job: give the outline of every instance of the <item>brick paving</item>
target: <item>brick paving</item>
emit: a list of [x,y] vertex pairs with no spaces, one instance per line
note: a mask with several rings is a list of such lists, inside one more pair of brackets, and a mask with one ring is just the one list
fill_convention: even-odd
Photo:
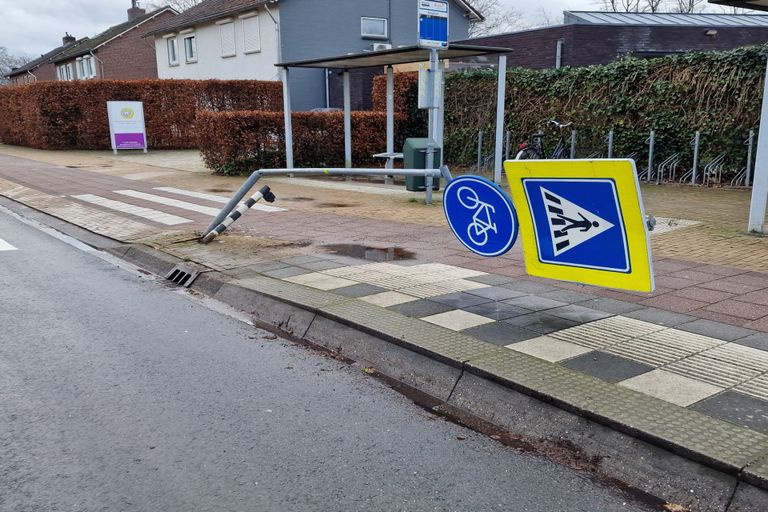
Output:
[[[219,202],[159,191],[160,186],[225,195],[242,181],[122,160],[103,155],[63,154],[68,166],[58,166],[40,160],[55,160],[56,154],[0,148],[0,194],[113,238],[148,243],[179,257],[198,261],[237,278],[265,275],[386,308],[581,372],[768,434],[768,273],[760,271],[768,264],[768,240],[739,233],[745,193],[652,187],[645,196],[649,211],[702,223],[652,236],[657,290],[650,294],[620,291],[527,277],[520,245],[501,258],[485,259],[467,252],[446,228],[441,209],[412,202],[410,194],[374,194],[298,185],[280,179],[273,187],[283,212],[250,211],[231,231],[206,247],[192,240],[211,220],[208,215],[183,207],[183,203],[163,204],[115,192],[129,190],[194,203],[198,207],[220,208]],[[374,263],[349,256],[347,248],[399,248],[406,260],[390,263]],[[75,199],[85,193],[143,208],[132,215]],[[170,228],[158,222],[156,216],[140,216],[147,209],[184,218],[189,222]],[[708,208],[700,204],[710,191],[713,195]],[[173,158],[163,154],[163,166],[172,165]],[[712,213],[712,207],[720,208],[722,215]]]

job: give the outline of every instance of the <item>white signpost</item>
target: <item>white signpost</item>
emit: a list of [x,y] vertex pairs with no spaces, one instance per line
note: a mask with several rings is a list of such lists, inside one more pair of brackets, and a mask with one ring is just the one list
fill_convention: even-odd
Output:
[[147,153],[147,146],[145,122],[142,102],[116,101],[108,101],[107,106],[111,139],[111,146],[114,153],[117,154],[118,150],[142,150]]

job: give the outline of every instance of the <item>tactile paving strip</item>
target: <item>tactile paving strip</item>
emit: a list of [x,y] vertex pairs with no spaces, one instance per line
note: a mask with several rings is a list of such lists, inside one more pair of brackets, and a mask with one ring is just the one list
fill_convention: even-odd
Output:
[[654,332],[611,347],[605,350],[614,354],[659,367],[673,362],[725,343],[724,341],[674,329],[667,329],[660,331]]
[[629,336],[608,331],[600,328],[599,321],[581,325],[552,333],[547,336],[553,338],[596,350],[603,349],[630,340]]
[[733,389],[735,390],[764,400],[768,400],[768,374],[763,374],[756,378],[746,382],[743,384]]
[[703,352],[702,355],[726,363],[748,368],[756,371],[757,373],[768,372],[768,352],[732,343],[728,343]]
[[735,386],[759,375],[760,372],[738,365],[732,363],[711,358],[702,353],[691,356],[673,363],[664,367],[665,370],[721,387],[727,388]]
[[437,326],[421,320],[405,316],[399,313],[360,301],[352,301],[320,309],[332,317],[367,329],[376,334],[382,334],[400,341],[416,349],[420,348],[454,362],[463,362],[489,353],[508,350],[498,346],[443,327]]
[[597,321],[590,324],[602,330],[614,333],[630,338],[640,337],[641,336],[666,329],[666,327],[659,325],[635,319],[622,316],[615,316]]
[[727,465],[735,471],[765,455],[768,445],[768,436],[622,387],[609,384],[593,377],[570,370],[512,350],[507,350],[500,353],[496,352],[468,362],[467,366],[484,374],[490,374],[508,382],[513,388],[529,390],[536,396],[542,395],[586,412],[590,415],[635,433],[641,432],[644,437],[677,447],[706,459]]

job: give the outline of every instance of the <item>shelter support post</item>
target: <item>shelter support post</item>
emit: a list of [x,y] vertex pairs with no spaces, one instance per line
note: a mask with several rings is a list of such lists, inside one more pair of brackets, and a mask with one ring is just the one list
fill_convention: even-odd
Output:
[[289,82],[289,71],[287,67],[281,68],[281,76],[283,87],[284,119],[286,155],[286,167],[291,169],[294,165],[293,150],[293,139],[291,111],[291,102]]
[[387,117],[387,132],[386,149],[387,153],[394,153],[394,73],[393,66],[389,65],[386,69],[386,99],[387,103],[386,107]]
[[352,149],[351,126],[351,102],[350,79],[350,74],[348,70],[344,70],[343,75],[344,116],[344,136],[345,158],[345,167],[350,168],[352,167]]
[[436,79],[440,81],[439,86],[437,89],[440,93],[437,99],[436,130],[435,128],[436,138],[436,145],[441,148],[439,165],[442,166],[445,158],[444,137],[445,91],[445,60],[438,60],[438,73]]
[[764,229],[766,210],[766,205],[768,201],[768,65],[766,68],[766,78],[764,86],[759,130],[758,133],[757,153],[754,167],[753,184],[748,226],[748,232],[764,233]]
[[507,59],[506,55],[500,55],[498,61],[498,77],[497,100],[496,123],[495,157],[494,160],[494,182],[499,185],[501,181],[503,163],[502,157],[503,145],[504,120],[505,108],[506,73],[507,67]]
[[[394,153],[394,70],[392,65],[388,65],[386,68],[386,110],[387,117],[386,138],[386,152],[391,155]],[[393,184],[393,179],[389,175],[385,179],[385,184]],[[387,163],[387,167],[392,167],[392,159],[388,158]]]
[[[430,64],[428,73],[427,90],[427,95],[429,114],[428,140],[426,154],[426,169],[435,169],[435,163],[434,158],[436,137],[435,136],[437,121],[435,90],[438,55],[436,49],[431,49],[430,54]],[[427,200],[427,204],[431,204],[431,187],[428,183],[426,187],[427,192],[426,196]]]

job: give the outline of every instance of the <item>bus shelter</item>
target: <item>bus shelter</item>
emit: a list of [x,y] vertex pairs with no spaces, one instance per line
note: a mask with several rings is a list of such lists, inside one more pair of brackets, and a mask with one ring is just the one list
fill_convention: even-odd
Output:
[[457,44],[451,44],[448,48],[439,50],[412,46],[400,47],[388,50],[372,51],[317,59],[279,63],[275,65],[282,69],[281,78],[283,83],[285,127],[286,161],[287,168],[293,168],[293,140],[289,78],[290,68],[308,68],[341,69],[343,74],[343,96],[345,167],[352,169],[352,145],[350,71],[354,69],[380,67],[386,69],[386,124],[386,155],[394,155],[394,66],[404,64],[426,62],[430,63],[427,88],[429,119],[428,138],[430,146],[428,150],[428,163],[432,163],[432,168],[438,167],[431,158],[435,144],[442,144],[443,138],[443,106],[444,81],[434,82],[437,75],[443,76],[438,70],[443,69],[446,60],[481,56],[498,55],[498,78],[494,178],[495,182],[500,183],[503,162],[502,157],[506,76],[506,55],[510,50],[506,48],[489,47]]

